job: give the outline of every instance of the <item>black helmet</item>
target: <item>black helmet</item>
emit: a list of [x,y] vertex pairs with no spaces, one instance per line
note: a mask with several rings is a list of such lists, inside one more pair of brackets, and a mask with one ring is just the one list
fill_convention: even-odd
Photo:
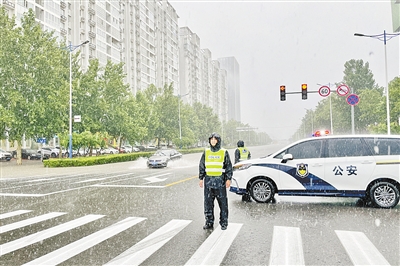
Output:
[[237,146],[240,147],[244,147],[244,141],[243,140],[239,140],[237,143]]

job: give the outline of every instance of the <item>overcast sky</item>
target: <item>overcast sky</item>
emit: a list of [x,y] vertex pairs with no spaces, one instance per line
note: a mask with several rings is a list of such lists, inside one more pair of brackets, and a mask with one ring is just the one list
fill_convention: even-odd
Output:
[[[384,43],[376,39],[361,37],[354,37],[354,33],[373,34],[393,33],[390,1],[272,1],[217,1],[169,0],[179,16],[178,22],[180,27],[186,26],[199,36],[201,49],[210,49],[213,60],[223,57],[235,56],[240,66],[241,108],[241,120],[276,139],[289,138],[298,128],[307,109],[314,108],[322,98],[318,93],[308,94],[308,100],[301,100],[301,94],[287,95],[286,101],[281,102],[279,98],[279,85],[286,85],[286,92],[299,91],[302,83],[308,83],[308,91],[317,91],[321,84],[333,83],[342,81],[345,62],[355,58],[369,63],[376,82],[381,86],[386,86]],[[387,41],[388,81],[399,75],[399,36]],[[332,91],[336,94],[336,87],[332,87]]]

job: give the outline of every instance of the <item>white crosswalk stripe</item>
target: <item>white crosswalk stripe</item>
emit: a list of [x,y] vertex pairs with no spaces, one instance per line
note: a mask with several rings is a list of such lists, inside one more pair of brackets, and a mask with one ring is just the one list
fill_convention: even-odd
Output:
[[335,230],[336,233],[349,256],[354,265],[390,265],[389,263],[372,243],[363,232],[359,232],[345,231]]
[[186,264],[187,265],[219,265],[222,261],[230,246],[242,227],[242,224],[230,223],[226,231],[221,230],[220,227],[216,228],[213,232],[200,247]]
[[[105,228],[101,229],[59,248],[32,260],[23,265],[56,265],[64,262],[97,245],[112,237],[118,237],[124,231],[148,219],[143,217],[128,217]],[[151,257],[157,252],[166,252],[159,250],[168,242],[183,231],[192,221],[173,219],[165,224],[149,235],[125,250],[119,255],[115,254],[107,259],[109,261],[104,265],[139,265]],[[300,228],[296,227],[274,226],[272,239],[264,239],[263,247],[270,245],[269,261],[260,262],[264,265],[307,265],[304,258],[303,243]],[[243,224],[235,223],[230,223],[227,230],[221,230],[219,226],[213,230],[189,255],[185,265],[218,265],[223,264],[225,258],[242,228]],[[390,265],[389,263],[363,232],[335,230],[336,234],[354,265]],[[74,229],[100,219],[106,215],[87,215],[23,237],[15,239],[0,245],[0,257],[37,243],[39,249],[42,241],[68,231],[72,233]],[[9,232],[9,237],[13,235],[12,229],[16,231],[30,225],[39,223],[66,214],[62,212],[52,212],[5,225],[0,226],[0,233]],[[32,212],[28,210],[19,210],[0,214],[0,220]]]
[[18,211],[8,212],[10,213],[5,213],[0,215],[0,219],[3,219],[15,216],[22,214],[31,212],[31,210],[16,210]]
[[144,218],[133,217],[129,217],[115,224],[90,235],[61,248],[57,250],[30,262],[23,265],[56,265],[62,262],[105,240],[123,231],[146,219]]
[[295,227],[290,227],[274,226],[272,244],[270,256],[270,260],[269,265],[305,265],[304,259],[303,255],[302,240],[299,228]]
[[152,254],[160,248],[190,223],[192,221],[182,220],[173,220],[168,223],[144,239],[117,257],[106,264],[107,265],[138,265],[148,258]]
[[105,215],[88,215],[71,221],[45,230],[13,241],[0,245],[0,256],[4,255],[11,252],[27,246],[41,241],[48,238],[88,223],[98,219]]
[[66,214],[62,212],[52,212],[47,214],[46,214],[35,217],[18,222],[2,226],[0,226],[0,233],[2,233],[17,229],[22,227],[37,223],[53,218]]

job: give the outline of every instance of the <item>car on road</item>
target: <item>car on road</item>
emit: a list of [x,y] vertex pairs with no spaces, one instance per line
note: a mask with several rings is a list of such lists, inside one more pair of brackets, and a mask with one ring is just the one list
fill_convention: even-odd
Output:
[[21,149],[21,157],[22,159],[35,160],[40,160],[41,158],[41,154],[36,151],[38,150],[30,149]]
[[147,162],[147,166],[150,168],[156,168],[167,167],[169,161],[181,159],[183,155],[174,149],[162,149],[164,150],[159,150],[155,152],[152,156],[148,158]]
[[314,196],[337,197],[350,197],[359,198],[357,205],[369,205],[382,208],[393,208],[398,204],[400,187],[400,136],[390,135],[331,135],[333,136],[316,137],[297,141],[274,153],[265,157],[240,162],[234,165],[233,176],[230,191],[242,196],[243,201],[254,200],[260,203],[273,202],[275,194],[289,196]]
[[12,154],[11,153],[6,151],[2,149],[0,149],[0,160],[10,161],[12,157]]

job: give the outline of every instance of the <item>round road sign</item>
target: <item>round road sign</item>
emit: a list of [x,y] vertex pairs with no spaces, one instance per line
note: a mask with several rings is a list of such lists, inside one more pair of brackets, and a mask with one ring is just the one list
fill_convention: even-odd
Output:
[[347,98],[346,100],[348,104],[353,106],[358,104],[359,103],[359,99],[358,95],[354,94],[350,94]]
[[318,91],[320,95],[320,96],[325,97],[327,97],[330,93],[330,88],[327,86],[323,86],[321,87],[320,87],[319,91]]
[[337,92],[339,96],[346,96],[350,91],[349,87],[347,85],[343,84],[337,87]]

